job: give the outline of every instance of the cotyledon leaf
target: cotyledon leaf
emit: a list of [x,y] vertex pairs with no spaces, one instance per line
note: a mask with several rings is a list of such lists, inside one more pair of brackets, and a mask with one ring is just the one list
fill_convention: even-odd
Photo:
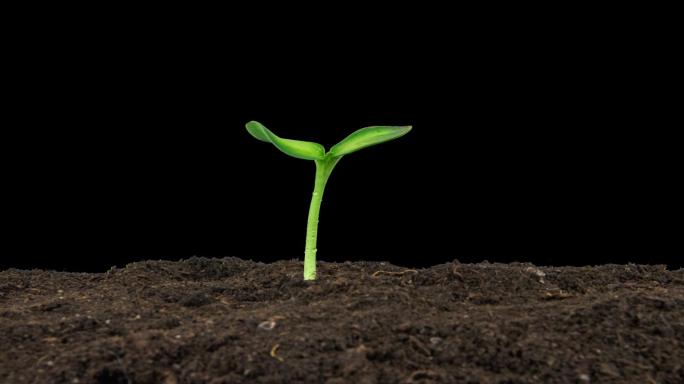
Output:
[[293,157],[308,160],[322,160],[325,156],[325,150],[323,146],[314,142],[294,140],[281,138],[273,133],[260,123],[255,121],[251,121],[245,125],[247,130],[253,137],[259,140],[271,143],[283,152]]
[[338,157],[354,152],[364,148],[401,137],[411,130],[412,126],[373,126],[360,129],[351,134],[330,149],[329,153],[331,156]]

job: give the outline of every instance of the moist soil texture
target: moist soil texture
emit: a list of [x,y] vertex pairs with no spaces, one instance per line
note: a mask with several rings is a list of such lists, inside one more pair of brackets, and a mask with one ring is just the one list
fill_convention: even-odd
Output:
[[684,270],[668,271],[665,266],[607,265],[592,267],[538,267],[531,264],[462,264],[457,261],[415,270],[378,262],[319,263],[317,281],[302,281],[302,261],[284,261],[267,264],[234,258],[212,259],[195,257],[177,262],[155,261],[135,263],[100,274],[8,269],[0,273],[0,383],[322,383],[326,384],[415,383],[684,383]]

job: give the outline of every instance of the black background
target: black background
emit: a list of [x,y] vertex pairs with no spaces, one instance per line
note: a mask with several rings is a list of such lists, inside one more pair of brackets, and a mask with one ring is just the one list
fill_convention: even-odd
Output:
[[612,262],[665,263],[672,267],[682,267],[681,143],[669,118],[674,102],[659,97],[657,86],[667,86],[664,53],[651,45],[636,46],[629,36],[607,42],[570,35],[469,34],[472,38],[445,39],[433,46],[413,35],[373,40],[364,48],[327,43],[300,50],[289,39],[235,46],[225,35],[209,40],[162,33],[122,38],[120,34],[99,33],[90,38],[79,32],[35,36],[32,45],[20,44],[12,79],[20,84],[13,95],[14,117],[6,119],[5,150],[5,247],[0,268],[46,268],[77,271],[101,271],[137,260],[235,256],[264,261],[302,257],[308,205],[313,185],[314,163],[289,157],[248,135],[243,126],[249,119],[261,122],[282,137],[318,141],[328,148],[358,128],[371,125],[413,125],[413,130],[403,138],[347,156],[337,165],[325,192],[319,231],[319,259],[330,261],[383,260],[406,266],[426,266],[447,261],[528,261],[544,265],[580,265]]

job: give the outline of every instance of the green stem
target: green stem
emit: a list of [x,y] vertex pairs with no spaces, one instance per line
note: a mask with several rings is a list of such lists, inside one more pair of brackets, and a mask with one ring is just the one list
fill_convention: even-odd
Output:
[[307,224],[307,228],[304,263],[304,280],[316,280],[316,254],[317,250],[316,246],[320,208],[322,201],[324,190],[328,179],[334,167],[341,157],[337,157],[331,158],[327,157],[322,160],[316,160],[316,172],[314,189],[310,206]]

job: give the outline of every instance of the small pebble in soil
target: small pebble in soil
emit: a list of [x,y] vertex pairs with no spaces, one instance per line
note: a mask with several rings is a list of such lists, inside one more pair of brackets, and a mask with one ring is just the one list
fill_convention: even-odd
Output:
[[275,321],[271,320],[261,322],[258,326],[258,328],[261,329],[269,331],[273,329],[275,327],[276,323]]

